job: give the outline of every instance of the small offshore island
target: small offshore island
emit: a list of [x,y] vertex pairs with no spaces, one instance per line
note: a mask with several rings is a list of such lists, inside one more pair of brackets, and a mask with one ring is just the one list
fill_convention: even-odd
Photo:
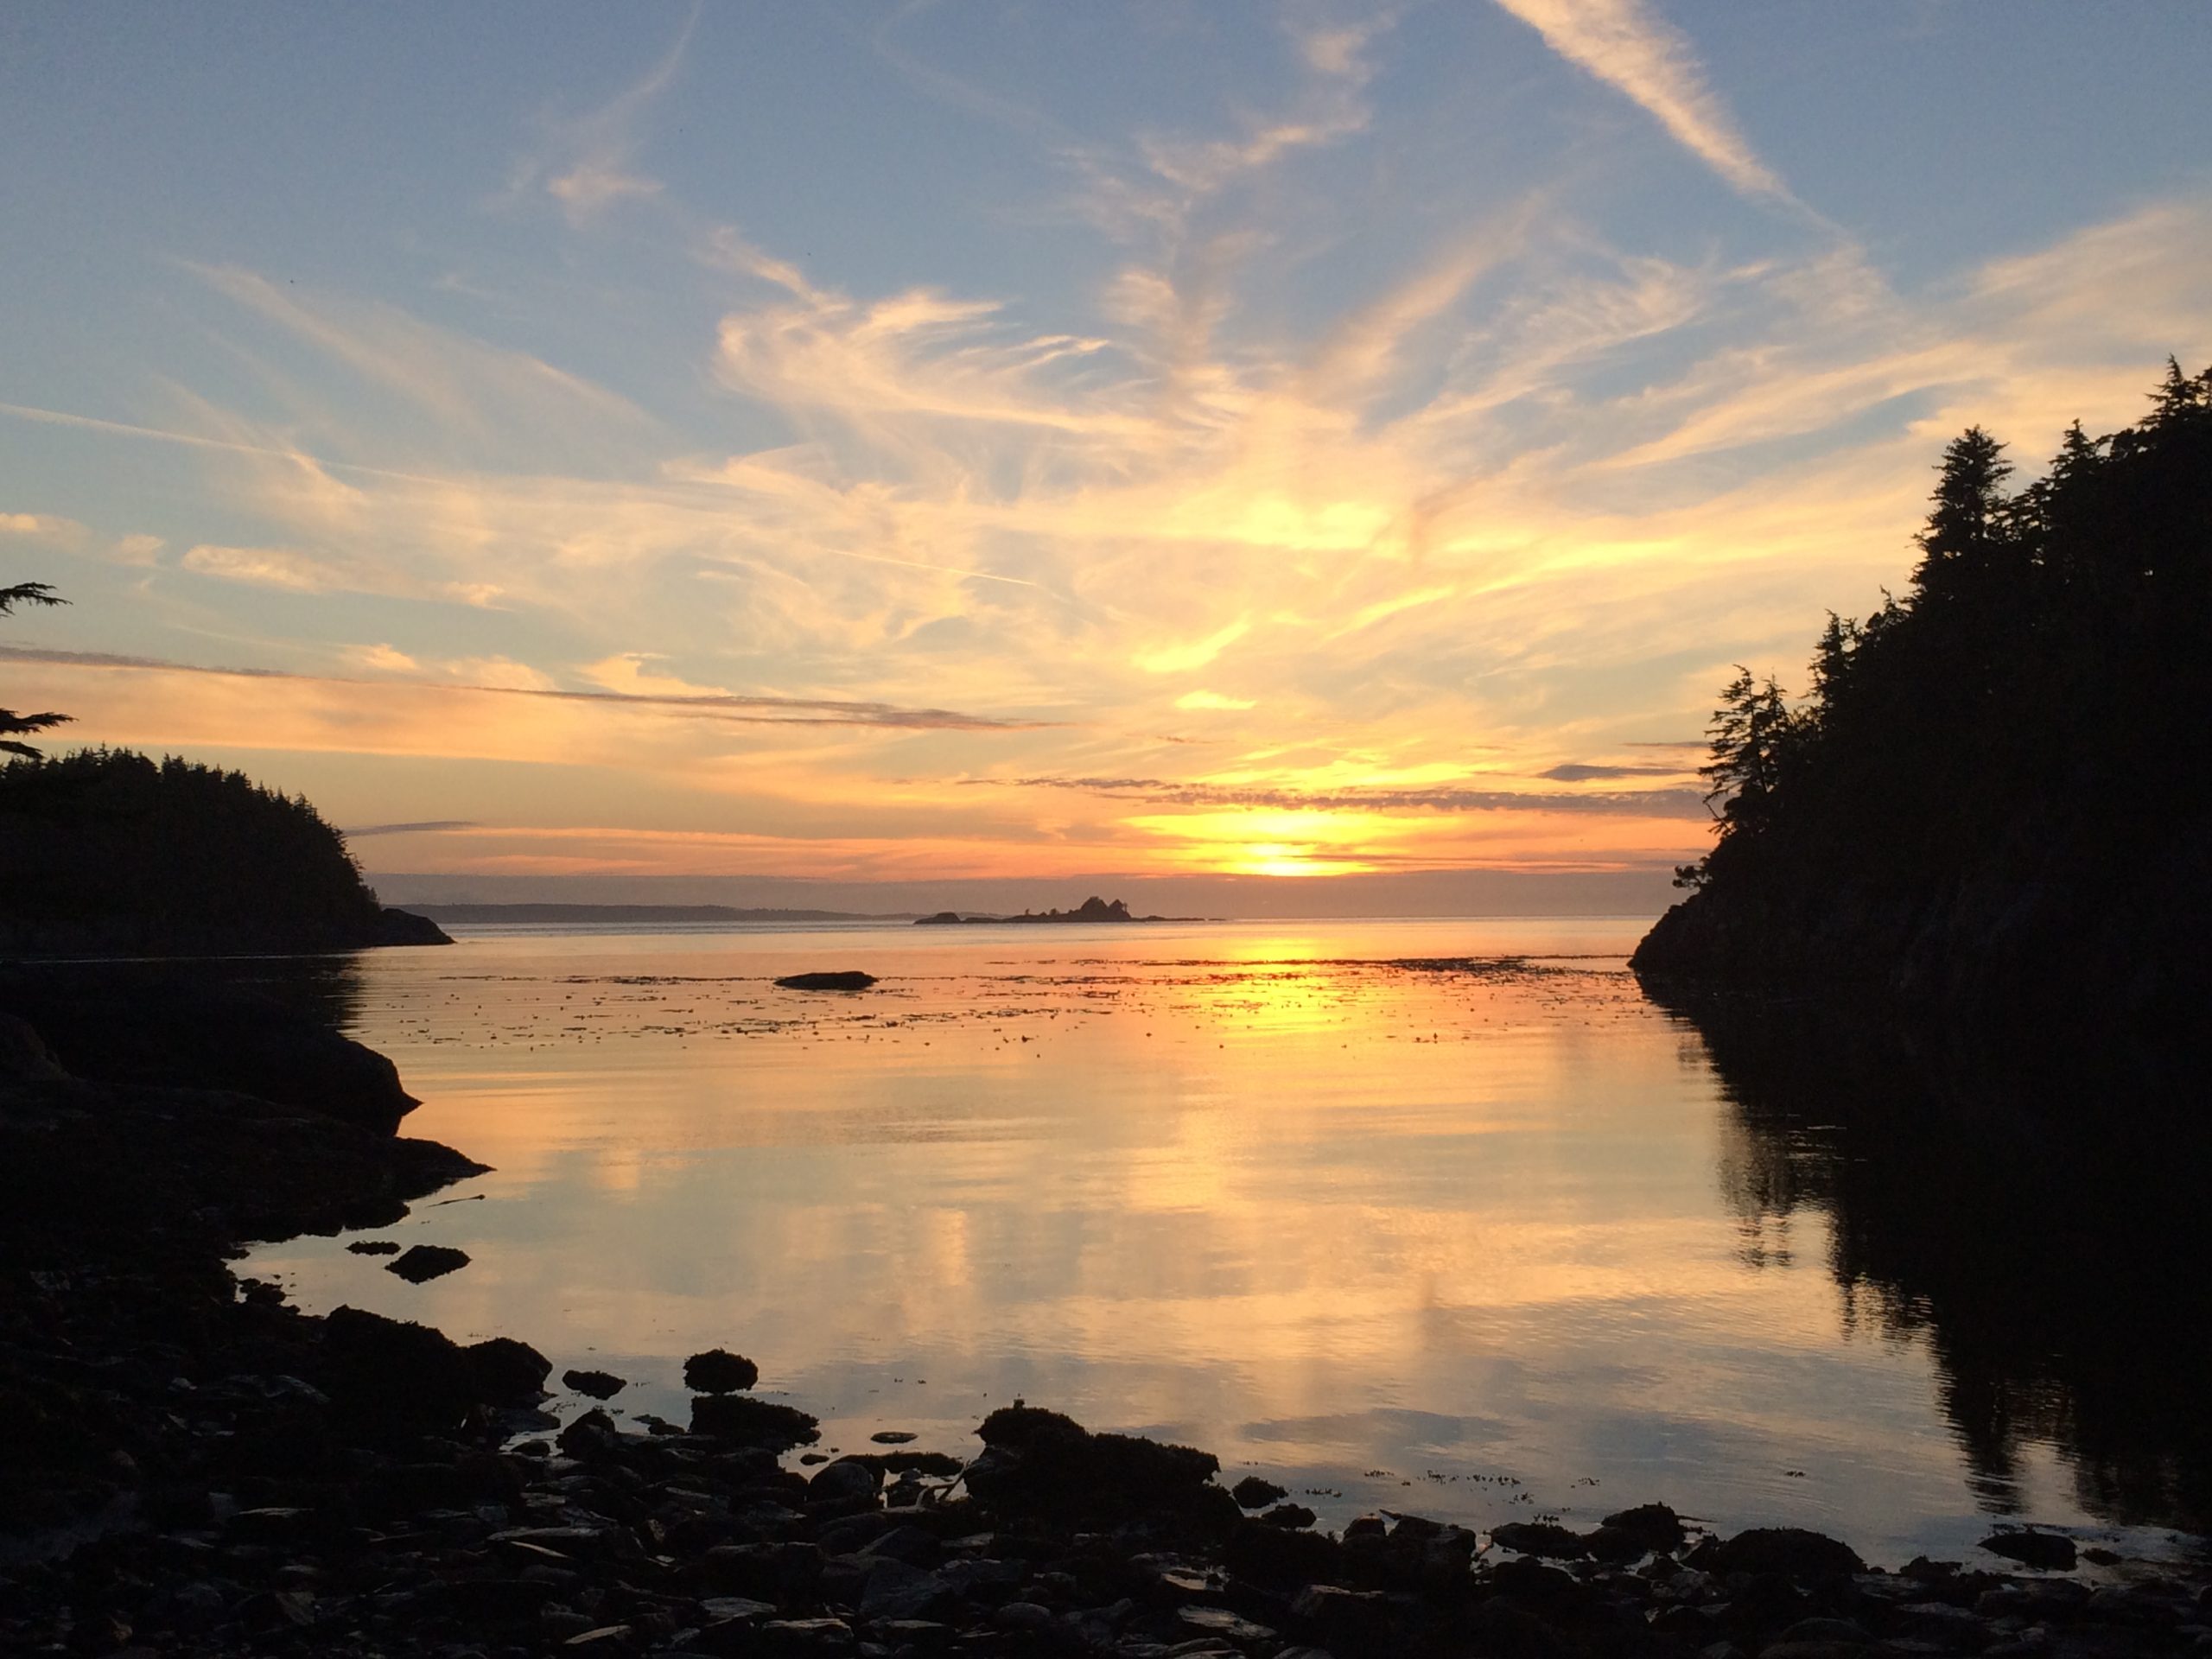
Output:
[[945,911],[917,918],[915,926],[1030,925],[1074,925],[1132,924],[1141,925],[1194,922],[1202,918],[1133,915],[1123,899],[1106,901],[1095,895],[1073,910],[1065,912],[1056,909],[1041,913],[1026,911],[1019,915],[964,914],[953,911]]

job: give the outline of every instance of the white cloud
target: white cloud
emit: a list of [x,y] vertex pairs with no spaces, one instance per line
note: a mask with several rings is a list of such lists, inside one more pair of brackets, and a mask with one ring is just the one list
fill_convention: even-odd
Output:
[[27,512],[0,512],[0,535],[60,544],[73,544],[82,541],[89,534],[85,525],[73,519],[54,514]]
[[188,549],[178,561],[180,568],[199,575],[302,594],[326,593],[350,586],[346,577],[330,563],[283,548],[247,548],[202,543]]
[[1194,690],[1178,697],[1174,705],[1177,709],[1190,711],[1236,711],[1251,709],[1256,706],[1256,700],[1235,697],[1205,690]]
[[1756,196],[1790,200],[1789,189],[1754,152],[1719,99],[1706,86],[1701,68],[1687,37],[1656,13],[1646,0],[1497,0],[1500,6],[1539,31],[1554,51],[1628,97],[1656,118],[1669,134],[1739,191]]
[[150,534],[138,533],[123,536],[114,543],[111,556],[118,563],[149,568],[156,564],[159,553],[168,545],[165,538]]

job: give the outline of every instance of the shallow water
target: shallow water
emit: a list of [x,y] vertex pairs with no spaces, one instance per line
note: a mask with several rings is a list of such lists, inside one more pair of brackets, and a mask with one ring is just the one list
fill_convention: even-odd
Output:
[[[1019,1396],[1108,1427],[1195,1443],[1288,1486],[1333,1524],[1378,1506],[1482,1524],[1547,1514],[1576,1523],[1654,1497],[1722,1525],[1797,1523],[1845,1535],[1876,1560],[1965,1552],[1999,1510],[2118,1538],[2114,1520],[2171,1519],[2092,1501],[2061,1429],[2008,1433],[1995,1476],[1925,1321],[1870,1313],[1871,1289],[1839,1269],[1830,1203],[1775,1200],[1771,1169],[1802,1152],[1799,1127],[1739,1107],[1696,1028],[1647,1001],[1623,962],[1643,923],[1578,920],[1187,925],[1135,929],[863,927],[669,933],[476,931],[451,950],[367,952],[340,977],[351,1033],[391,1056],[423,1104],[406,1127],[498,1166],[378,1236],[466,1249],[468,1268],[414,1287],[327,1239],[260,1249],[247,1266],[315,1311],[345,1302],[433,1323],[461,1339],[504,1333],[631,1380],[613,1406],[683,1420],[682,1357],[719,1344],[760,1361],[764,1388],[821,1415],[824,1450],[902,1430],[923,1447],[966,1452],[981,1414]],[[855,966],[882,977],[857,996],[780,991],[774,976]]]

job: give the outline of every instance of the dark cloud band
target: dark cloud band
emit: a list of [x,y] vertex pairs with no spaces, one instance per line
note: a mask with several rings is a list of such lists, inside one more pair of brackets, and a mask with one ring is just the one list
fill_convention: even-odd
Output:
[[514,687],[395,678],[373,680],[346,677],[303,674],[282,670],[200,665],[140,656],[0,646],[0,660],[97,668],[145,670],[214,677],[279,680],[357,687],[525,697],[614,707],[654,707],[744,724],[848,726],[927,730],[1017,731],[1050,728],[1061,722],[996,718],[938,709],[906,709],[887,703],[709,693],[664,694]]

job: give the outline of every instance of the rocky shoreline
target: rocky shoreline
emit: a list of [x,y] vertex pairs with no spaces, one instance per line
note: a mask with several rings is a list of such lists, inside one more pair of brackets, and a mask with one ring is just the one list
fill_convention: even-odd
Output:
[[235,1091],[74,1078],[20,1027],[0,1061],[0,1644],[10,1652],[92,1655],[741,1656],[872,1655],[1497,1656],[1497,1659],[1874,1659],[1875,1655],[2039,1659],[2152,1659],[2212,1654],[2212,1574],[2082,1551],[2061,1534],[2008,1529],[1991,1543],[2022,1563],[2007,1573],[1924,1560],[1876,1571],[1839,1541],[1788,1529],[1716,1535],[1656,1503],[1619,1512],[1587,1534],[1536,1521],[1483,1533],[1395,1512],[1361,1517],[1334,1536],[1263,1479],[1224,1487],[1208,1452],[1084,1429],[1057,1414],[1018,1404],[985,1418],[975,1448],[887,1447],[829,1459],[808,1413],[753,1394],[757,1368],[734,1352],[694,1356],[688,1424],[590,1411],[564,1425],[543,1410],[547,1361],[512,1338],[460,1346],[433,1330],[347,1308],[313,1318],[227,1266],[245,1242],[390,1224],[414,1200],[480,1169],[453,1149]]

